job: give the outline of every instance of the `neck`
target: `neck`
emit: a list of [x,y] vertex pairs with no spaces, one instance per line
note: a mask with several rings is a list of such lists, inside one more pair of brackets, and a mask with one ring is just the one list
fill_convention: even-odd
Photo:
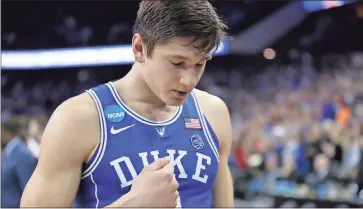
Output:
[[[119,93],[126,104],[130,102],[138,102],[145,103],[153,107],[158,108],[164,108],[168,106],[161,100],[155,94],[148,85],[140,72],[143,70],[141,65],[134,64],[128,74],[119,80],[114,83],[117,91]],[[129,93],[132,91],[132,94]]]
[[[40,143],[41,136],[33,136],[35,137],[30,137],[30,140],[31,139],[38,143]],[[28,138],[28,139],[29,139],[29,138]]]

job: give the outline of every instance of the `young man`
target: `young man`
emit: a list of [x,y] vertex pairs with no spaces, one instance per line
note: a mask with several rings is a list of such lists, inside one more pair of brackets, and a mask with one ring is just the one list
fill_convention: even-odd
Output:
[[222,100],[205,92],[194,89],[203,74],[206,62],[211,56],[223,36],[227,27],[220,19],[211,5],[207,0],[167,0],[163,1],[143,1],[140,6],[134,28],[132,43],[135,62],[129,73],[122,79],[99,86],[62,103],[53,114],[45,130],[42,141],[38,166],[27,186],[22,198],[22,207],[69,207],[77,198],[77,206],[90,207],[233,207],[233,186],[230,172],[227,163],[232,140],[230,119],[227,107]]

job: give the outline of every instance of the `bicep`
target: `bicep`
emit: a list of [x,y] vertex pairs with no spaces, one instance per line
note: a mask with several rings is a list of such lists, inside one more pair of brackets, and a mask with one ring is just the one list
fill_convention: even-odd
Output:
[[213,194],[213,207],[234,207],[234,193],[232,176],[229,168],[228,161],[232,144],[232,132],[229,126],[225,125],[223,129],[221,128],[224,126],[220,126],[223,133],[217,134],[219,135],[220,147],[219,151],[220,157],[218,173],[216,179]]
[[215,98],[213,102],[215,104],[206,109],[209,116],[209,119],[219,141],[219,167],[213,191],[213,207],[234,207],[234,194],[232,176],[229,167],[228,162],[232,145],[232,132],[230,116],[227,107],[223,101],[219,98]]
[[64,110],[56,110],[49,122],[43,134],[40,150],[39,160],[37,166],[24,191],[21,202],[21,207],[70,207],[76,195],[81,177],[81,172],[83,163],[93,148],[82,139],[87,139],[92,140],[92,131],[86,131],[89,126],[88,122],[80,117],[76,117],[69,109]]
[[[74,157],[71,152],[67,151],[69,146],[58,143],[54,143],[55,140],[62,140],[55,136],[51,136],[47,135],[43,140],[38,164],[24,191],[21,202],[21,207],[70,207],[77,191],[78,186],[81,173],[81,162]],[[66,139],[61,141],[67,141]]]
[[80,172],[76,167],[67,169],[56,169],[51,172],[45,167],[38,166],[35,170],[26,187],[23,194],[21,202],[21,207],[70,207],[74,199],[78,188],[80,176]]
[[228,166],[228,163],[222,162],[220,162],[219,167],[218,173],[216,178],[215,183],[213,190],[213,207],[234,207],[234,193],[232,176],[230,170]]

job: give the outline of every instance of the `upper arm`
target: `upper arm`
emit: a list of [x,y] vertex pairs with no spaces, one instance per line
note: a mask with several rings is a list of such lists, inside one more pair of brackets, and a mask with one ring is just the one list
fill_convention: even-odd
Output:
[[218,207],[234,207],[233,191],[233,183],[231,174],[228,165],[228,161],[230,154],[232,143],[232,130],[230,116],[228,109],[225,103],[220,98],[211,95],[204,92],[199,92],[199,96],[197,95],[202,107],[203,111],[215,133],[218,139],[219,143],[219,155],[220,155],[218,172],[215,183],[213,194],[213,206]]
[[197,95],[198,99],[201,104],[202,110],[207,119],[214,131],[217,137],[219,142],[220,147],[219,145],[220,163],[227,162],[230,154],[232,143],[232,129],[230,115],[227,106],[223,100],[216,96],[211,95],[205,92],[197,91]]
[[82,166],[84,162],[92,151],[97,141],[97,136],[96,131],[98,130],[97,115],[93,106],[90,106],[85,95],[82,95],[66,101],[57,108],[50,119],[43,134],[42,139],[38,164],[24,191],[21,202],[21,207],[70,207],[76,195],[80,181]]

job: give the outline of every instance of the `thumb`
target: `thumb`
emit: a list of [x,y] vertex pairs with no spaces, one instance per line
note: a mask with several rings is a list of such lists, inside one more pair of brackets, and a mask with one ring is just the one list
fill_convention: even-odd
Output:
[[169,164],[170,160],[170,159],[169,155],[168,157],[166,157],[158,159],[154,162],[148,166],[149,169],[153,171],[155,171],[159,170],[165,166]]
[[167,173],[169,173],[173,174],[174,172],[174,163],[171,162],[169,163],[159,170],[163,170]]

